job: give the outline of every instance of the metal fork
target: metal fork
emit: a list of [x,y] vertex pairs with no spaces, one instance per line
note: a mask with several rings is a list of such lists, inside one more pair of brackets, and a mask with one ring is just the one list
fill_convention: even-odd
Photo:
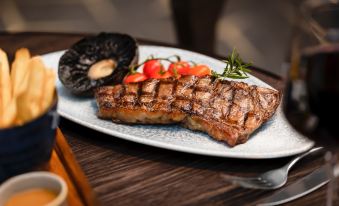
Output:
[[259,189],[276,189],[283,186],[287,181],[288,173],[292,166],[301,159],[310,154],[319,151],[323,149],[323,147],[316,147],[294,158],[288,163],[284,166],[278,169],[271,170],[260,175],[255,177],[240,177],[223,174],[221,176],[227,180],[235,184],[237,184],[246,188]]

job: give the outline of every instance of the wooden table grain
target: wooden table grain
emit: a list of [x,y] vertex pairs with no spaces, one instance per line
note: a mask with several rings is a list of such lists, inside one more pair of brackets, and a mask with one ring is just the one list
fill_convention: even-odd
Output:
[[[259,190],[245,189],[222,180],[221,173],[247,176],[257,174],[283,165],[289,161],[291,157],[274,159],[258,160],[251,160],[211,157],[183,153],[156,148],[112,137],[81,126],[62,118],[60,123],[60,127],[71,147],[79,163],[102,205],[254,205],[275,192]],[[42,54],[67,48],[86,34],[38,33],[0,33],[0,47],[9,53],[12,58],[15,50],[21,47],[27,47],[35,54]],[[321,166],[323,162],[322,157],[308,158],[299,163],[291,172],[287,184],[291,184],[301,177]],[[326,186],[306,196],[285,205],[324,205]],[[278,77],[259,70],[254,70],[253,74],[278,89],[283,89],[282,80]],[[140,40],[140,43],[159,44],[154,42]]]

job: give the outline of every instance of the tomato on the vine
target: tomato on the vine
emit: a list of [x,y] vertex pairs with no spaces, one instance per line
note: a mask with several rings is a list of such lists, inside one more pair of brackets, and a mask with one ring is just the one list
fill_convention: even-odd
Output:
[[187,75],[189,73],[190,67],[191,67],[189,63],[185,61],[176,61],[178,62],[174,62],[170,64],[168,70],[172,75],[176,77],[176,76],[181,75]]
[[143,69],[143,73],[147,76],[153,78],[154,74],[156,74],[156,73],[165,71],[164,67],[159,60],[155,59],[153,59],[146,61],[144,64]]
[[172,76],[172,74],[167,71],[159,71],[157,72],[156,72],[150,77],[156,79],[161,79],[168,78]]
[[[200,76],[211,75],[211,69],[207,66],[202,64],[196,65],[192,67],[189,62],[185,61],[181,61],[179,57],[178,57],[176,62],[171,61],[169,58],[156,58],[147,60],[139,65],[131,68],[131,74],[125,77],[124,82],[125,83],[141,82],[149,78],[162,79],[172,77],[179,79],[183,75],[192,75],[200,77]],[[172,63],[168,66],[168,70],[166,70],[161,62],[163,59]],[[138,72],[134,73],[140,66],[143,66],[143,73]]]
[[189,71],[187,75],[192,75],[200,77],[203,76],[207,75],[211,75],[211,70],[207,65],[199,64],[200,65],[193,66]]
[[137,72],[138,73],[134,73],[129,75],[124,78],[124,83],[132,83],[141,82],[147,80],[148,78],[145,74]]

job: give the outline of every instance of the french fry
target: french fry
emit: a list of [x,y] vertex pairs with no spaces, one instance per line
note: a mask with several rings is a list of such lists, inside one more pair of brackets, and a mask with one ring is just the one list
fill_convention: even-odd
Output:
[[20,125],[30,121],[42,114],[49,108],[52,103],[55,92],[55,84],[56,76],[53,70],[45,67],[42,60],[39,56],[31,58],[29,51],[25,47],[17,51],[15,55],[15,59],[12,65],[12,70],[10,71],[7,55],[4,51],[0,49],[0,129],[9,127],[15,125]]
[[[11,92],[11,87],[9,73],[9,67],[7,55],[4,51],[0,49],[0,62],[1,66],[0,71],[0,86],[1,102],[0,104],[4,107],[8,105],[11,100],[12,97]],[[1,112],[2,110],[3,112],[4,108],[2,108]]]
[[28,49],[26,48],[22,48],[18,50],[17,51],[15,55],[15,59],[12,65],[11,74],[11,78],[13,93],[13,98],[17,98],[19,96],[24,93],[27,88],[28,84],[29,72],[28,65],[30,58],[30,54]]
[[38,116],[43,112],[42,103],[43,94],[45,85],[44,86],[45,81],[46,71],[43,63],[41,57],[33,57],[28,64],[28,69],[30,73],[28,80],[29,84],[28,84],[26,92],[19,96],[17,103],[18,111],[18,117],[19,121],[26,122],[30,121]]
[[0,49],[0,128],[3,128],[11,126],[15,118],[16,114],[15,98],[14,100],[12,97],[12,91],[10,77],[9,71],[9,67],[7,55],[4,51]]
[[43,112],[47,110],[48,108],[52,103],[54,95],[55,85],[56,76],[53,70],[51,69],[46,69],[45,81],[42,102],[42,110]]
[[6,107],[3,114],[4,116],[4,120],[6,121],[3,121],[3,125],[0,125],[0,128],[4,128],[13,126],[15,122],[15,120],[17,113],[16,99],[12,98],[10,102]]

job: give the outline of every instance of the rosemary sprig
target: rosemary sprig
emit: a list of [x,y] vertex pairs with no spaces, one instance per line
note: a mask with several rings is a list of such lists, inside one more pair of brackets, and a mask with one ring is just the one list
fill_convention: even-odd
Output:
[[212,71],[212,76],[222,79],[226,78],[239,79],[243,79],[248,78],[247,72],[248,73],[250,73],[252,71],[248,68],[253,64],[249,63],[244,63],[234,48],[232,52],[229,56],[227,56],[225,60],[222,61],[226,63],[226,67],[225,67],[223,72],[220,74],[214,71]]

